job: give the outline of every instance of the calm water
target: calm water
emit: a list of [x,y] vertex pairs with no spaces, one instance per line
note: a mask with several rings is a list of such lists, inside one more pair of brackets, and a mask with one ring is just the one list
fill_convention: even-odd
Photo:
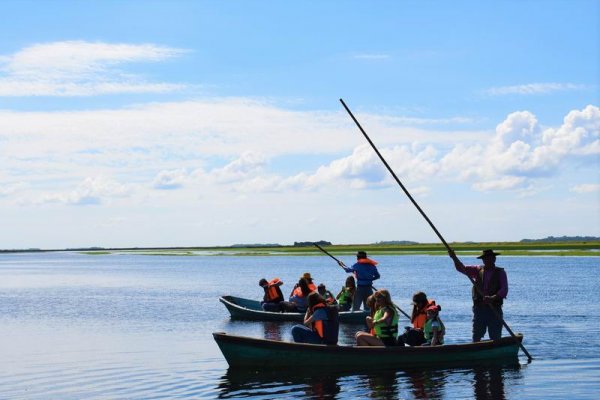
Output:
[[[506,268],[511,286],[505,308],[505,318],[514,331],[525,334],[524,344],[535,359],[530,365],[522,355],[518,365],[476,368],[382,371],[370,373],[324,374],[317,370],[299,373],[291,371],[230,371],[210,333],[220,331],[236,334],[290,340],[290,324],[231,321],[217,297],[227,293],[256,299],[261,296],[258,279],[278,276],[284,280],[287,293],[301,274],[307,271],[337,293],[346,276],[329,257],[236,257],[108,255],[96,256],[72,253],[0,255],[0,399],[82,399],[229,398],[285,398],[518,399],[596,399],[600,397],[600,302],[598,298],[600,257],[499,257],[499,265]],[[409,313],[412,292],[422,289],[441,304],[449,343],[464,342],[470,337],[470,281],[454,271],[449,258],[428,256],[378,257],[382,277],[376,287],[389,289],[400,308]],[[341,342],[350,343],[358,326],[342,326]],[[464,257],[465,264],[476,260]],[[352,257],[342,257],[349,264]]]

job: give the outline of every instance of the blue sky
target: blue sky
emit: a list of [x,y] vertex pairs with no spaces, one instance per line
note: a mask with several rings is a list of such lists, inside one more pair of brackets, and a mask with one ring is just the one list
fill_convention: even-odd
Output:
[[600,77],[599,3],[595,1],[414,2],[134,1],[5,1],[0,2],[0,192],[1,248],[104,246],[194,246],[327,240],[337,243],[368,243],[385,240],[437,241],[437,237],[396,185],[338,102],[343,97],[401,179],[447,241],[499,241],[567,235],[600,235]]

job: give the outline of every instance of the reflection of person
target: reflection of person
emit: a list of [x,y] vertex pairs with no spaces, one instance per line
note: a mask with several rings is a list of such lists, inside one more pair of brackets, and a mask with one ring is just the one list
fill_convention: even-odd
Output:
[[480,366],[474,368],[474,383],[473,387],[474,391],[474,399],[480,400],[487,399],[494,399],[503,400],[505,399],[504,376],[503,377],[504,371],[502,366]]
[[336,344],[338,339],[339,326],[339,322],[336,317],[337,308],[333,307],[328,307],[325,300],[317,292],[311,292],[308,297],[308,307],[304,319],[304,325],[296,325],[292,327],[292,336],[295,342],[300,343],[325,344]]
[[367,317],[367,325],[374,330],[374,334],[361,331],[356,333],[356,342],[357,346],[392,346],[396,345],[396,338],[398,330],[398,314],[394,306],[388,291],[384,289],[374,292],[375,304],[376,311],[373,317]]
[[445,327],[442,321],[439,316],[439,312],[442,308],[438,305],[431,305],[427,310],[427,319],[423,330],[425,341],[424,346],[432,346],[439,345],[443,344],[444,340],[445,331]]
[[452,249],[448,252],[454,263],[456,270],[466,275],[475,282],[472,289],[473,309],[472,341],[476,342],[480,341],[488,330],[489,339],[496,340],[501,338],[502,324],[503,319],[502,307],[503,301],[506,297],[508,292],[508,285],[507,276],[505,270],[495,266],[496,256],[501,254],[490,249],[484,250],[478,258],[482,260],[484,266],[465,266],[458,258]]
[[284,300],[283,294],[280,288],[283,283],[279,278],[275,278],[270,281],[268,281],[264,278],[259,281],[259,285],[264,289],[264,293],[263,300],[261,304],[263,310],[277,312],[281,311],[281,307],[280,303]]
[[337,298],[340,311],[349,311],[352,306],[354,294],[356,289],[356,285],[355,280],[353,276],[348,276],[346,280],[345,285],[341,290],[336,297]]
[[356,255],[357,261],[352,267],[345,267],[339,260],[338,263],[349,273],[353,273],[356,279],[357,288],[353,300],[352,311],[358,311],[362,303],[364,308],[366,308],[366,299],[373,293],[372,284],[373,280],[379,279],[380,275],[376,266],[378,263],[368,257],[366,251],[358,251]]

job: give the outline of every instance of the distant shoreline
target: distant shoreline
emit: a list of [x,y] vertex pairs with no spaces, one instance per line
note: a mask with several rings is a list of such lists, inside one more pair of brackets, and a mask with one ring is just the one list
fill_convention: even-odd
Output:
[[[0,250],[0,254],[24,253],[63,252],[73,252],[92,255],[105,255],[117,253],[126,253],[143,255],[202,256],[275,256],[279,255],[298,256],[310,256],[322,253],[314,246],[264,246],[254,245],[250,247],[226,246],[200,247],[153,247],[105,248],[95,247],[85,248]],[[493,249],[507,256],[600,256],[600,241],[580,242],[561,242],[513,242],[449,243],[450,247],[460,255],[479,255],[483,249]],[[331,253],[342,256],[353,255],[359,250],[367,251],[371,255],[447,255],[446,248],[441,244],[418,244],[358,244],[321,246]]]

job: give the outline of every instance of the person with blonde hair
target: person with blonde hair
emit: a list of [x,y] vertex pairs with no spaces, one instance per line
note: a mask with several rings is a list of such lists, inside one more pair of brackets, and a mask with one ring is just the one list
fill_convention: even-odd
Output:
[[367,324],[372,333],[362,332],[358,332],[355,337],[357,346],[396,346],[396,338],[398,331],[398,313],[392,301],[389,291],[382,289],[377,291],[373,295],[375,302],[375,314],[371,317],[367,317]]

